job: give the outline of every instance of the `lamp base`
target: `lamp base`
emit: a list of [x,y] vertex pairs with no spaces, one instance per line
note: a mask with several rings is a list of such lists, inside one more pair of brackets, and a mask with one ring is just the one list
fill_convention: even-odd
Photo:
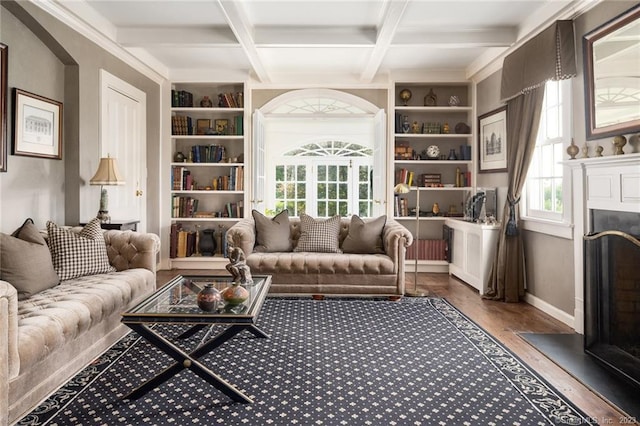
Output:
[[109,223],[111,222],[111,218],[107,210],[99,210],[97,216],[96,216],[99,220],[100,218],[101,223]]

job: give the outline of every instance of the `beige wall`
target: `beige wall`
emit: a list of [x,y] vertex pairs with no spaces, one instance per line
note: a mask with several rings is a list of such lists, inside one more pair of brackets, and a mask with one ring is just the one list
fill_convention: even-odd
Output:
[[[62,224],[76,224],[94,217],[99,201],[99,191],[87,184],[99,162],[99,72],[103,69],[143,91],[147,97],[147,189],[148,231],[159,233],[160,165],[160,86],[34,5],[26,2],[2,1],[0,39],[9,46],[9,88],[16,87],[64,102],[63,161],[8,155],[8,172],[0,174],[0,193],[3,201],[0,207],[0,232],[11,232],[28,217],[34,217],[37,227],[42,227],[50,219]],[[12,112],[11,100],[7,111]]]
[[[526,267],[527,291],[532,295],[570,315],[574,314],[575,290],[575,283],[573,259],[573,241],[545,234],[529,231],[522,231],[525,251]],[[575,143],[582,147],[586,143],[584,92],[584,80],[582,46],[582,36],[623,12],[638,4],[636,1],[607,0],[574,20],[578,75],[573,80],[573,116],[572,127]],[[477,113],[481,115],[502,105],[499,98],[501,70],[477,83]],[[505,187],[508,182],[506,173],[478,174],[478,185]],[[609,139],[588,142],[592,153],[596,143],[605,147],[605,154],[611,154],[611,143]],[[499,200],[501,205],[505,199],[502,195]],[[580,234],[573,238],[583,238]]]

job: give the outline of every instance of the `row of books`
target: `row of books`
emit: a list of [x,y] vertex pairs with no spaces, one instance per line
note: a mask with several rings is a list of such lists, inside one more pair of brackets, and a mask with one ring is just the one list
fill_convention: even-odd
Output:
[[234,115],[233,122],[229,125],[228,119],[217,119],[213,122],[215,127],[211,127],[211,120],[207,119],[198,119],[198,126],[194,128],[194,121],[191,116],[177,114],[172,116],[172,135],[205,135],[209,136],[222,135],[228,135],[243,136],[243,115]]
[[[188,229],[183,228],[183,225],[179,223],[173,223],[170,228],[170,258],[178,258],[189,257],[195,255],[200,254],[197,245],[199,241],[196,230]],[[218,255],[227,257],[228,246],[226,240],[226,234],[227,230],[225,228],[221,228],[219,232],[214,232],[214,238],[216,238],[216,251],[214,255]]]
[[193,94],[185,90],[171,90],[171,97],[172,107],[193,107]]
[[244,186],[244,166],[230,166],[228,175],[213,177],[210,183],[200,184],[194,180],[190,170],[186,167],[182,166],[173,166],[171,176],[171,187],[173,191],[190,190],[213,190],[236,191],[242,191]]
[[404,217],[409,216],[409,211],[407,198],[396,195],[395,197],[394,195],[394,216],[399,217]]
[[404,183],[410,186],[414,185],[415,181],[414,180],[414,172],[409,170],[405,168],[402,168],[397,171],[396,182],[397,183]]
[[212,144],[208,145],[193,145],[191,148],[191,156],[190,160],[194,163],[215,163],[226,162],[226,147],[222,145]]
[[447,260],[447,244],[445,240],[435,239],[420,239],[414,240],[413,244],[407,248],[406,259],[431,260]]
[[244,214],[243,200],[225,203],[220,211],[202,211],[198,210],[199,199],[186,196],[173,195],[172,200],[172,218],[241,218]]
[[[218,94],[218,107],[225,108],[243,108],[243,92],[227,92]],[[172,107],[194,107],[194,98],[193,93],[185,90],[171,90],[171,99]]]

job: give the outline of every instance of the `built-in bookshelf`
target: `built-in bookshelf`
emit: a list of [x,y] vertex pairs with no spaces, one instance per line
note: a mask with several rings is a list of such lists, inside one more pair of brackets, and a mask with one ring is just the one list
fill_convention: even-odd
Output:
[[[415,263],[417,269],[427,271],[446,272],[448,268],[444,241],[443,225],[446,218],[463,216],[464,202],[475,186],[473,143],[473,94],[471,82],[396,82],[394,88],[394,113],[392,117],[394,148],[393,168],[394,172],[393,216],[413,233],[415,241],[407,254],[407,263]],[[397,184],[406,184],[403,189]]]
[[[220,269],[225,262],[225,234],[227,229],[244,216],[246,203],[245,181],[246,123],[244,103],[245,83],[207,83],[173,82],[171,93],[171,138],[172,161],[170,165],[170,207],[171,216],[169,257],[171,268],[187,268]],[[215,250],[211,251],[211,244],[215,245]],[[200,250],[206,245],[206,251]]]

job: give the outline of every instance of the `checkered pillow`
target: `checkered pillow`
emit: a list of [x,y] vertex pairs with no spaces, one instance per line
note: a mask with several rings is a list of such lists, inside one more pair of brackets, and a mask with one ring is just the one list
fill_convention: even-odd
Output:
[[47,222],[48,242],[54,268],[60,280],[66,280],[82,276],[115,271],[115,268],[110,265],[102,230],[98,219],[93,219],[78,233],[68,229],[61,228],[51,221]]
[[315,252],[338,253],[342,252],[339,247],[339,233],[341,221],[340,216],[334,216],[325,220],[317,220],[305,214],[301,214],[300,218],[301,226],[301,234],[294,252]]

